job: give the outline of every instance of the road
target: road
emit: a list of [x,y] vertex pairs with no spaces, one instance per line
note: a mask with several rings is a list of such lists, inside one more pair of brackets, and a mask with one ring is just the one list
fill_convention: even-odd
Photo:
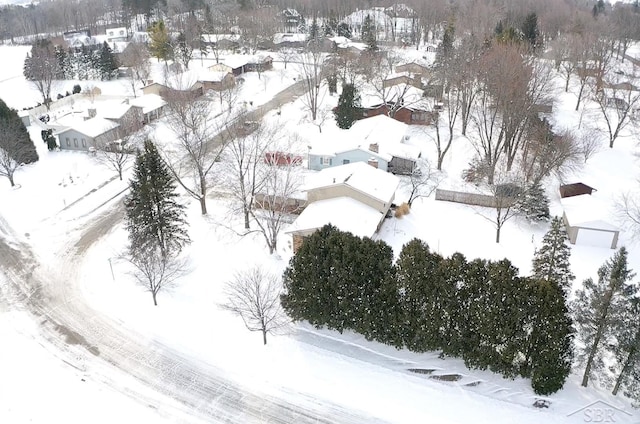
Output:
[[[6,284],[0,285],[0,311],[9,308],[18,309],[30,313],[35,321],[40,323],[41,333],[60,359],[80,369],[93,370],[91,378],[118,388],[118,382],[114,376],[123,373],[135,378],[145,389],[150,388],[161,395],[157,399],[139,391],[127,394],[167,413],[168,405],[162,401],[163,396],[173,399],[180,408],[173,413],[189,415],[195,423],[201,420],[211,423],[370,423],[381,422],[372,417],[362,415],[321,399],[315,399],[302,393],[287,393],[277,387],[268,395],[237,384],[225,375],[224,370],[195,359],[171,347],[138,333],[92,309],[83,297],[78,267],[88,250],[122,220],[124,213],[121,198],[115,198],[89,216],[75,217],[66,222],[75,228],[67,228],[62,224],[48,227],[60,233],[54,239],[74,234],[74,240],[60,246],[52,253],[49,261],[40,260],[26,238],[14,233],[0,214],[0,272],[6,276]],[[271,110],[299,96],[301,86],[299,82],[278,94],[274,99],[250,112],[250,119],[258,119]]]

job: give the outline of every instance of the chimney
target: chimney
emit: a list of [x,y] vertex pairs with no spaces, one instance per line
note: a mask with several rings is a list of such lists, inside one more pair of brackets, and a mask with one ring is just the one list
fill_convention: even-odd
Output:
[[369,150],[376,153],[379,153],[379,147],[377,143],[374,143],[369,145]]
[[377,169],[378,167],[378,161],[374,158],[370,158],[367,163],[371,166]]
[[93,118],[95,118],[97,114],[97,112],[95,108],[89,108],[88,111],[88,115],[90,119]]

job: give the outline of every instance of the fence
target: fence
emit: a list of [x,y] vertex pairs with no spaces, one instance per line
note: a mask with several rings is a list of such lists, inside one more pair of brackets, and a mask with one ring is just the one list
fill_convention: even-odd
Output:
[[508,207],[512,205],[515,200],[514,198],[504,197],[474,193],[463,192],[439,189],[436,189],[435,199],[438,200],[478,206],[495,208],[498,207]]

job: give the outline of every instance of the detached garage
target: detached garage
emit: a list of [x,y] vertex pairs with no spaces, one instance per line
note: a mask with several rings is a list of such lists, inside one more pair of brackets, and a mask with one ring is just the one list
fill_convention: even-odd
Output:
[[617,246],[619,235],[619,228],[602,219],[608,215],[606,209],[598,199],[591,195],[581,195],[578,196],[560,199],[564,209],[563,216],[570,242],[573,244],[615,249]]

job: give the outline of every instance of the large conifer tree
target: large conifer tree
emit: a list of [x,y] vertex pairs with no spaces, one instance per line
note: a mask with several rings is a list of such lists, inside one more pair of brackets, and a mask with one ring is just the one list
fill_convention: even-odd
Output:
[[126,199],[126,225],[129,232],[130,254],[135,257],[140,254],[147,254],[152,249],[158,249],[163,258],[175,257],[190,240],[187,231],[187,222],[185,218],[184,206],[178,202],[178,195],[176,191],[176,186],[166,165],[161,158],[154,144],[147,139],[144,144],[144,150],[137,154],[133,179],[130,182],[130,193]]
[[344,84],[342,88],[342,92],[339,97],[337,106],[334,112],[336,122],[339,128],[344,129],[350,128],[358,118],[361,112],[360,103],[360,97],[356,87],[352,84]]
[[0,138],[0,148],[2,148],[19,164],[27,164],[35,162],[39,159],[35,146],[29,135],[28,131],[15,110],[8,107],[4,101],[0,98],[0,121],[8,122],[9,126],[17,128],[17,131],[12,132],[11,138]]
[[368,13],[366,17],[365,17],[362,25],[361,34],[362,41],[366,44],[366,48],[367,52],[375,52],[379,49],[377,41],[377,36],[375,23]]
[[553,217],[550,228],[545,235],[542,242],[542,246],[534,254],[532,269],[533,268],[532,276],[537,279],[552,282],[554,282],[567,293],[571,288],[572,283],[575,278],[570,269],[570,248],[568,244],[568,238],[565,226],[560,217]]
[[598,270],[598,281],[594,282],[591,278],[584,281],[583,288],[576,293],[576,299],[572,306],[578,337],[583,341],[578,350],[578,359],[586,365],[581,385],[587,387],[589,379],[604,368],[604,357],[610,344],[615,342],[615,330],[620,327],[623,318],[626,299],[624,292],[627,288],[628,282],[634,275],[627,265],[627,258],[628,254],[626,248],[622,247]]

